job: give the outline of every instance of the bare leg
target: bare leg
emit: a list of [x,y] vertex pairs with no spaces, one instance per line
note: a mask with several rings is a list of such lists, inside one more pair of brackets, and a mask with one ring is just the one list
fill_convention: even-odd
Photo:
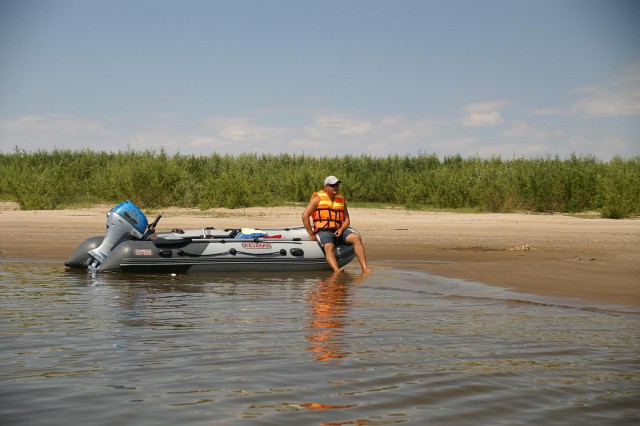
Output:
[[330,243],[326,243],[324,246],[326,260],[327,262],[333,270],[335,272],[342,272],[343,270],[339,268],[335,254],[334,250],[335,246],[334,244]]
[[359,262],[363,273],[371,272],[371,268],[368,266],[366,258],[365,250],[360,235],[352,233],[346,237],[346,242],[353,245],[356,256]]

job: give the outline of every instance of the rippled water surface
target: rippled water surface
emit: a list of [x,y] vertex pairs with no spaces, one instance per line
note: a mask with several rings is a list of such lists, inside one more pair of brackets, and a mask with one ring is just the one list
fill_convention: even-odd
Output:
[[42,262],[27,263],[0,261],[0,336],[0,421],[1,425],[120,424],[151,425],[239,425],[246,424],[333,425],[439,424],[454,425],[516,424],[593,425],[640,424],[640,312],[634,308],[585,305],[579,302],[537,299],[471,283],[440,278],[422,273],[381,267],[364,279],[352,271],[332,280],[326,274],[140,275],[107,274],[94,277],[84,272],[66,271],[62,265]]

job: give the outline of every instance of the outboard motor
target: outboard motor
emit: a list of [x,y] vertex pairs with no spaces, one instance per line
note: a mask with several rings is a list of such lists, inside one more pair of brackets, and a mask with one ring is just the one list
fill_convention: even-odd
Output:
[[150,227],[146,217],[137,206],[128,200],[119,204],[107,213],[106,235],[101,245],[94,249],[87,252],[92,259],[89,268],[95,270],[103,263],[114,247],[123,241],[130,238],[141,240],[147,238],[150,232],[152,233],[160,217],[160,215]]

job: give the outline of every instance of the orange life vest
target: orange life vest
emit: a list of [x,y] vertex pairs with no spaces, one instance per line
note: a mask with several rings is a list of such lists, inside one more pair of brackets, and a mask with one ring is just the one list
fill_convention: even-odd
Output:
[[323,190],[313,193],[312,198],[318,196],[320,200],[318,207],[313,213],[312,216],[314,227],[316,232],[321,229],[337,229],[341,227],[345,219],[345,198],[341,195],[336,195],[333,202],[327,193]]

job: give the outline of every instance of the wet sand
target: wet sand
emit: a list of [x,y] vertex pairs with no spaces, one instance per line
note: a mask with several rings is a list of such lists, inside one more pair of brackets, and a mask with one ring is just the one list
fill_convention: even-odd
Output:
[[[427,271],[444,276],[470,280],[536,295],[578,298],[608,304],[640,305],[640,219],[616,220],[558,215],[512,214],[469,214],[438,212],[417,212],[400,209],[380,209],[350,208],[352,226],[362,232],[368,257],[373,269],[396,266]],[[44,211],[19,211],[14,203],[0,202],[0,258],[65,260],[86,237],[104,234],[105,214],[112,206],[99,206],[83,209]],[[163,214],[158,230],[199,228],[209,226],[220,228],[298,226],[303,207],[277,207],[279,208],[216,209],[206,210],[169,208],[156,211],[144,211],[151,222],[157,214]],[[357,260],[349,268],[357,268]]]

